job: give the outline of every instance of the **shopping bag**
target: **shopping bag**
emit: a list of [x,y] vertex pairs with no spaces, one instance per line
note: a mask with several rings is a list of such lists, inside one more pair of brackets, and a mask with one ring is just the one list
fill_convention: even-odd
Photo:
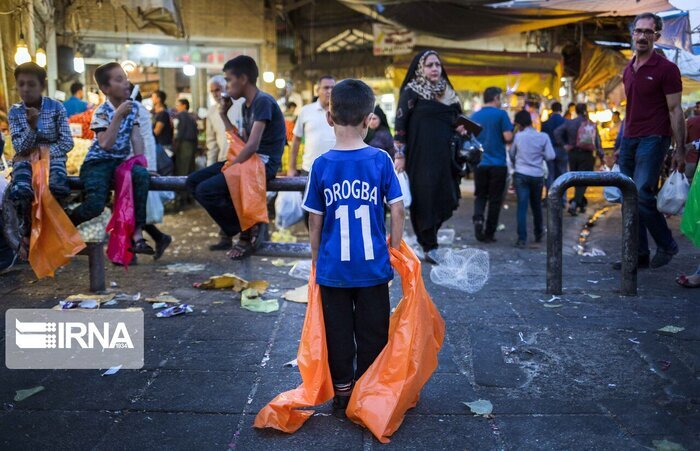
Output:
[[293,433],[301,427],[305,421],[313,415],[314,410],[299,410],[299,408],[315,406],[329,401],[335,395],[329,368],[320,290],[315,280],[315,267],[312,267],[309,279],[308,302],[297,358],[299,370],[302,377],[302,384],[293,390],[282,393],[269,402],[257,415],[254,424],[255,428],[272,428],[289,433]]
[[695,173],[688,195],[680,226],[681,232],[687,236],[693,243],[696,247],[700,247],[700,164]]
[[687,199],[689,190],[689,184],[685,175],[677,171],[673,171],[662,187],[657,196],[657,208],[660,213],[673,215],[680,214]]
[[266,177],[264,164],[257,154],[252,155],[246,162],[233,165],[231,164],[246,143],[235,133],[227,132],[229,147],[227,155],[227,160],[222,169],[237,216],[242,230],[248,230],[256,224],[269,222],[266,200]]
[[304,213],[302,207],[302,196],[300,192],[279,192],[275,201],[275,223],[278,228],[288,228],[302,220],[304,217]]
[[146,212],[147,210],[146,224],[158,224],[163,221],[164,213],[164,206],[163,201],[161,196],[161,192],[157,191],[149,191],[147,199],[147,205]]
[[56,270],[70,261],[70,257],[74,256],[84,248],[85,244],[76,228],[51,193],[48,185],[50,156],[48,148],[42,146],[40,153],[36,153],[32,159],[32,186],[34,193],[34,197],[32,205],[32,222],[29,251],[29,262],[38,279],[48,276],[53,277]]
[[400,251],[390,247],[392,265],[401,277],[403,297],[390,319],[388,343],[374,362],[356,383],[346,413],[351,420],[368,428],[381,443],[389,443],[389,438],[399,427],[403,421],[406,411],[417,404],[421,389],[438,366],[438,355],[443,342],[445,331],[445,323],[426,290],[422,279],[420,262],[410,247],[402,241]]
[[132,169],[134,165],[147,166],[145,155],[138,155],[128,159],[118,166],[114,174],[114,181],[115,185],[113,214],[105,230],[110,234],[107,249],[107,256],[111,262],[123,265],[126,269],[133,258],[134,254],[128,250],[131,246],[133,233],[135,228],[135,207],[132,182]]
[[[607,202],[614,203],[622,203],[622,193],[620,189],[616,187],[612,186],[606,186],[604,189],[604,196]],[[611,170],[606,166],[608,165],[603,165],[603,172],[620,172],[619,164],[614,164]]]
[[403,203],[405,208],[410,207],[412,200],[412,196],[411,196],[409,180],[408,176],[405,171],[401,171],[403,172],[398,173],[398,178],[402,193],[403,197]]

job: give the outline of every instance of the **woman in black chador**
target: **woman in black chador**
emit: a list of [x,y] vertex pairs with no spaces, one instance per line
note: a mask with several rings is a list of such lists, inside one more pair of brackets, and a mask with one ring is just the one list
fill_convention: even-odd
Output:
[[457,207],[460,195],[459,186],[459,176],[454,166],[450,140],[456,132],[465,133],[462,126],[455,129],[455,120],[462,111],[459,99],[455,92],[441,63],[439,56],[435,51],[427,50],[415,56],[402,83],[395,125],[395,140],[396,144],[395,165],[397,172],[406,170],[409,178],[412,200],[410,211],[411,222],[419,243],[425,252],[425,260],[435,264],[433,251],[438,248],[437,233],[443,222],[450,218]]

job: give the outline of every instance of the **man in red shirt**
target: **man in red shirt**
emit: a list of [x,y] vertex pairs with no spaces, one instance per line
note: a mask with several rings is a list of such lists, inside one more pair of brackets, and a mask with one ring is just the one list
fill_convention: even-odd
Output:
[[[638,268],[657,268],[668,264],[679,250],[664,217],[656,208],[656,195],[660,172],[670,146],[672,134],[675,141],[672,168],[683,172],[685,164],[685,124],[681,103],[682,85],[680,72],[676,65],[654,52],[654,42],[660,38],[663,23],[660,17],[651,13],[643,13],[634,19],[633,40],[637,53],[624,70],[623,81],[627,98],[626,115],[623,138],[619,158],[621,172],[633,178],[639,192],[639,251]],[[651,260],[647,232],[651,235],[657,246],[656,254]],[[612,266],[618,270],[622,264],[618,262]]]

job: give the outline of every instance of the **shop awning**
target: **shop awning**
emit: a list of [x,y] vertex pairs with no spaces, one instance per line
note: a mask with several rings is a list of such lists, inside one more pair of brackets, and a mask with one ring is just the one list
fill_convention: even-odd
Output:
[[581,92],[604,85],[609,81],[615,77],[619,77],[624,69],[628,62],[627,58],[619,51],[585,42],[582,49],[581,68],[579,77],[575,80],[574,87],[577,92]]
[[[439,53],[444,66],[455,89],[459,91],[482,91],[489,86],[496,86],[511,92],[532,92],[547,96],[557,96],[562,72],[561,56],[556,54],[542,53],[495,52],[455,49],[440,49]],[[396,87],[400,87],[413,55],[400,55],[394,58],[394,83]]]
[[156,29],[167,35],[179,38],[185,37],[185,31],[181,16],[177,5],[174,0],[111,0],[112,4],[117,8],[121,7],[131,21],[139,30],[152,29]]

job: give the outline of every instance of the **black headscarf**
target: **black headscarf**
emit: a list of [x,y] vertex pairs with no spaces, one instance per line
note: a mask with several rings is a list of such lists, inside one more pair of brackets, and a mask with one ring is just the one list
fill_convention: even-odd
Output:
[[374,114],[380,119],[380,124],[378,128],[380,128],[384,127],[388,130],[389,130],[389,126],[387,118],[384,112],[379,105],[376,105],[374,110]]

